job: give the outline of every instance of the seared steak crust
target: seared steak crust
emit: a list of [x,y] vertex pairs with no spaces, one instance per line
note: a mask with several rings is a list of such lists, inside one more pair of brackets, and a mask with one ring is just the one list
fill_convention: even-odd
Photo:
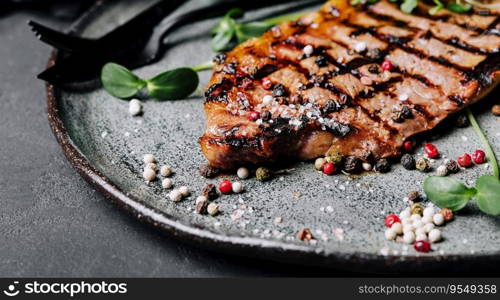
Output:
[[[211,166],[228,169],[247,164],[266,164],[290,160],[309,160],[333,151],[360,157],[387,158],[399,155],[402,143],[414,135],[431,129],[449,115],[478,100],[495,87],[500,76],[500,43],[498,12],[459,14],[444,10],[432,17],[424,13],[428,8],[420,4],[415,14],[404,14],[392,3],[384,0],[361,8],[349,5],[347,0],[330,0],[318,11],[304,16],[296,22],[287,22],[274,27],[261,37],[247,41],[226,54],[218,56],[206,94],[205,109],[208,127],[199,142]],[[384,70],[381,65],[385,59],[393,63],[392,70]]]

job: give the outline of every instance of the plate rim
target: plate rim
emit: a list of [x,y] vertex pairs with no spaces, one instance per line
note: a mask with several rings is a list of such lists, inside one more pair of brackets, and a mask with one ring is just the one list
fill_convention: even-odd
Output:
[[[64,122],[59,112],[59,105],[62,91],[47,82],[46,87],[48,120],[51,128],[68,161],[84,179],[108,199],[140,221],[149,224],[174,238],[210,250],[230,254],[255,258],[255,253],[259,253],[260,258],[281,262],[301,265],[354,270],[362,272],[374,271],[378,272],[397,271],[427,272],[431,269],[441,271],[445,265],[454,264],[462,264],[466,269],[473,268],[478,265],[485,265],[500,261],[500,253],[474,254],[412,255],[398,255],[390,254],[386,256],[373,253],[347,253],[331,251],[327,252],[311,247],[253,237],[222,234],[214,232],[205,227],[182,223],[175,217],[159,211],[141,200],[128,195],[104,175],[94,168],[73,142],[65,127]],[[92,20],[102,3],[98,2],[71,25],[70,30],[73,33],[81,32]],[[58,58],[58,51],[54,49],[48,60],[47,67],[54,65]]]

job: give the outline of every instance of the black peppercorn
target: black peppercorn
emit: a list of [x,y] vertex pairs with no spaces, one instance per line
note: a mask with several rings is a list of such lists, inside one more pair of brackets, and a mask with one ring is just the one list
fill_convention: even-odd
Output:
[[422,201],[422,200],[421,196],[418,191],[410,191],[408,195],[408,200],[412,202],[418,202]]
[[205,200],[206,201],[200,201],[197,203],[196,204],[195,209],[198,214],[207,214],[207,209],[209,202]]
[[388,163],[387,159],[380,159],[375,163],[374,170],[381,173],[385,173],[389,172],[391,167],[390,166],[389,161]]
[[457,162],[451,159],[449,159],[445,161],[445,165],[447,169],[450,173],[458,173],[460,170],[460,168]]
[[316,58],[315,62],[318,67],[324,67],[328,65],[328,62],[325,56],[321,55],[320,55]]
[[264,121],[269,121],[271,119],[272,115],[270,111],[263,111],[261,114],[261,119]]
[[354,156],[349,156],[345,158],[344,165],[344,171],[351,174],[358,173],[361,171],[361,161]]
[[403,118],[408,119],[409,119],[413,118],[413,114],[411,110],[408,106],[403,106],[401,110],[401,114]]
[[219,194],[218,194],[216,186],[213,184],[206,184],[202,190],[202,195],[206,197],[209,200],[213,200],[217,198],[218,198]]
[[378,65],[372,64],[374,65],[370,65],[368,69],[369,72],[373,74],[377,74],[380,73],[380,69],[379,69]]
[[206,178],[213,178],[219,174],[219,169],[212,167],[209,165],[207,164],[200,167],[199,171],[200,175]]
[[401,163],[405,169],[410,170],[414,170],[416,167],[416,163],[414,157],[410,154],[404,154],[401,159]]
[[398,123],[402,123],[405,119],[401,111],[393,111],[392,117],[391,117],[394,122]]
[[282,97],[286,96],[287,92],[285,88],[282,84],[276,84],[274,87],[273,92],[273,96],[276,97]]

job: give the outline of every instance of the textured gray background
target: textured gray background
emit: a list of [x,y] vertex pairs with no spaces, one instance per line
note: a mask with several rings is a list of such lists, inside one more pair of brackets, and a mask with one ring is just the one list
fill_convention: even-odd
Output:
[[170,276],[181,277],[204,276],[238,276],[323,275],[332,271],[296,267],[214,254],[179,243],[136,221],[100,195],[74,171],[66,160],[49,127],[47,120],[44,84],[34,76],[44,68],[51,49],[34,38],[25,21],[32,18],[63,29],[68,23],[51,20],[43,14],[32,12],[17,12],[0,16],[0,224],[0,277],[21,276]]

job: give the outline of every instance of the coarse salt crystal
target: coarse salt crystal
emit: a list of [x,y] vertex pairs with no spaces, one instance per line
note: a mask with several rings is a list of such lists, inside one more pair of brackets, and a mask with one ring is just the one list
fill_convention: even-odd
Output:
[[400,101],[404,101],[408,100],[409,97],[408,94],[402,93],[404,94],[399,95],[399,99]]
[[358,52],[362,52],[366,50],[367,46],[368,45],[364,42],[359,42],[355,44],[355,51]]
[[308,56],[309,56],[313,53],[314,49],[313,46],[309,45],[306,45],[303,49],[303,53]]

